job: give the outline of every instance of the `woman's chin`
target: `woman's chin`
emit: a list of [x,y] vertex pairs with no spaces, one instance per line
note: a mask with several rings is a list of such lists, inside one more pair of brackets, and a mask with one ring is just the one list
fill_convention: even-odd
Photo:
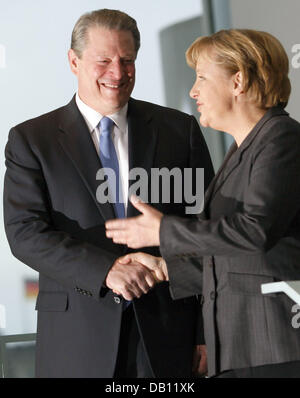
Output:
[[209,127],[209,124],[206,118],[204,117],[202,116],[204,115],[200,115],[200,116],[199,120],[202,127]]

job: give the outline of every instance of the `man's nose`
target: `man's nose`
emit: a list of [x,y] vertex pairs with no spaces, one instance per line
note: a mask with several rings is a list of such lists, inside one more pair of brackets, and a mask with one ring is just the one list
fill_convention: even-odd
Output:
[[112,76],[115,80],[119,80],[123,77],[124,73],[124,68],[121,62],[119,61],[114,61],[116,62],[112,62],[110,66],[110,72]]

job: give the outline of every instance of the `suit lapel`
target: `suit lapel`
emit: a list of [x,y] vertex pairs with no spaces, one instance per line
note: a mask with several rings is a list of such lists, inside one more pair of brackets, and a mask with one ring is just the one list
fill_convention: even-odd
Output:
[[102,166],[97,152],[85,122],[75,102],[75,96],[72,100],[66,107],[62,117],[60,125],[61,134],[59,140],[65,152],[71,160],[95,202],[100,212],[105,220],[115,218],[113,206],[109,203],[101,204],[96,200],[96,193],[99,183],[96,179],[97,172]]
[[241,162],[243,153],[249,148],[258,134],[266,123],[273,117],[279,115],[288,115],[288,113],[279,107],[274,107],[269,109],[256,125],[254,127],[239,147],[237,147],[236,143],[233,143],[228,152],[221,167],[213,180],[210,185],[205,196],[204,209],[216,194],[232,172]]
[[[151,173],[151,168],[153,164],[157,140],[157,129],[154,128],[151,122],[152,118],[152,114],[146,105],[146,103],[132,99],[130,99],[128,106],[128,131],[129,137],[128,141],[129,149],[128,147],[129,159],[129,171],[135,168],[143,168],[147,173],[150,179]],[[139,213],[132,205],[129,200],[128,203],[127,216],[130,217],[138,215]],[[129,186],[131,185],[131,181],[129,181]]]
[[224,160],[217,173],[214,177],[205,193],[204,204],[204,209],[211,199],[220,183],[220,179],[223,171],[225,168],[228,161],[233,154],[236,150],[237,148],[236,143],[233,143],[229,150],[225,156]]

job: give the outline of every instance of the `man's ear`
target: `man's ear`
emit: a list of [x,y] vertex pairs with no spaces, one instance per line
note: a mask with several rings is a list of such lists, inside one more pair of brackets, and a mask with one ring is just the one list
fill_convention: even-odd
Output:
[[68,58],[70,67],[72,72],[77,76],[78,74],[78,63],[79,59],[74,50],[72,49],[71,48],[68,52]]
[[244,94],[244,82],[243,75],[241,71],[237,71],[233,76],[233,91],[236,96],[241,95],[239,94]]

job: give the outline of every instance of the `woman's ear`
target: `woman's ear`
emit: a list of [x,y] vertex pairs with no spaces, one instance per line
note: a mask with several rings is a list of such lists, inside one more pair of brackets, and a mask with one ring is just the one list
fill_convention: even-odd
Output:
[[241,71],[237,71],[233,76],[233,93],[237,96],[241,94],[244,94],[244,82],[243,75]]

